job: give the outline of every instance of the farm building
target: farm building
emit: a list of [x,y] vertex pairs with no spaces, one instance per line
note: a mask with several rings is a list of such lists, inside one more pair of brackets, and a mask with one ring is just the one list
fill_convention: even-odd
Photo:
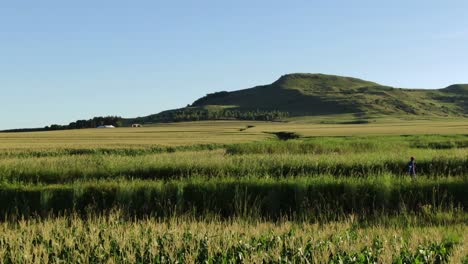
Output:
[[133,128],[138,127],[142,127],[142,125],[140,124],[132,124],[131,128],[132,127]]
[[115,126],[111,125],[102,125],[100,126],[96,127],[98,128],[115,128]]

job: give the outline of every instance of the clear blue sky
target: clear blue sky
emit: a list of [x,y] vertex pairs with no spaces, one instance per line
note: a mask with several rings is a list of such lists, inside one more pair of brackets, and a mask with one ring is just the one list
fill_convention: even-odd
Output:
[[315,72],[353,76],[397,87],[426,88],[441,88],[453,83],[468,83],[468,1],[420,1],[416,0],[370,1],[271,1],[240,0],[234,1],[148,1],[89,0],[71,1],[56,0],[26,1],[16,0],[0,2],[0,128],[40,127],[53,123],[66,124],[72,121],[100,115],[141,116],[172,108],[182,107],[207,93],[224,90],[235,90],[273,82],[283,74],[294,72]]

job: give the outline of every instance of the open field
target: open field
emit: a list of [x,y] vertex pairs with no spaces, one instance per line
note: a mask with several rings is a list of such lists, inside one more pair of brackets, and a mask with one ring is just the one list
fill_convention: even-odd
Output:
[[292,131],[306,137],[321,136],[385,135],[448,134],[468,134],[468,120],[464,119],[446,120],[411,120],[405,121],[389,120],[368,124],[311,124],[304,121],[290,122],[227,121],[209,121],[161,124],[140,128],[95,129],[73,130],[26,133],[0,133],[0,149],[31,148],[92,148],[105,147],[109,148],[120,147],[139,147],[155,145],[174,146],[201,144],[227,144],[262,140],[273,136],[264,132]]
[[[273,263],[321,263],[330,261],[350,263],[352,259],[368,258],[368,263],[412,263],[418,258],[427,258],[426,263],[458,263],[467,258],[466,239],[468,216],[468,121],[412,121],[397,123],[388,121],[369,124],[314,124],[303,122],[277,123],[229,121],[165,124],[142,128],[91,129],[28,133],[0,133],[0,256],[0,263],[27,263],[50,259],[79,262],[158,263],[205,263],[257,263],[263,260]],[[407,164],[410,156],[416,157],[417,178],[413,179],[407,175]],[[281,131],[297,132],[301,138],[280,141],[273,133]]]

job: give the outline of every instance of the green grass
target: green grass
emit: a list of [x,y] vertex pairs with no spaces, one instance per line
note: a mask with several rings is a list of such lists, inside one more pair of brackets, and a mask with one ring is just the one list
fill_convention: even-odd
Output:
[[167,147],[119,148],[89,149],[85,148],[75,149],[17,150],[0,151],[0,182],[9,183],[15,182],[24,183],[67,183],[79,180],[100,180],[131,179],[165,180],[189,178],[195,176],[201,176],[213,178],[236,177],[241,178],[250,176],[269,178],[298,177],[315,177],[321,175],[331,175],[335,177],[363,177],[389,174],[399,177],[406,174],[409,157],[416,157],[418,177],[442,178],[452,176],[465,179],[468,174],[468,150],[465,146],[468,141],[468,136],[460,136],[348,137],[321,137],[287,141],[271,140],[253,143],[222,145],[217,144]]

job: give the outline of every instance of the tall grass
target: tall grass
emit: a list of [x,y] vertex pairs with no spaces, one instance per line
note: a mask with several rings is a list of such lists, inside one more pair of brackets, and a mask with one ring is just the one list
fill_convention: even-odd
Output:
[[170,146],[155,145],[142,147],[134,146],[103,148],[98,147],[86,148],[61,148],[17,149],[8,149],[0,150],[0,158],[36,158],[49,157],[72,156],[95,155],[103,155],[136,156],[164,153],[169,153],[189,151],[200,151],[222,149],[227,145],[221,144],[196,144],[194,145]]
[[311,177],[324,174],[339,177],[362,177],[385,174],[404,175],[407,171],[408,156],[416,156],[417,172],[418,176],[439,177],[455,176],[465,178],[468,173],[468,149],[440,150],[422,150],[418,149],[407,153],[362,153],[338,155],[324,154],[319,155],[297,154],[258,154],[226,155],[222,150],[155,154],[134,157],[130,156],[110,155],[90,155],[35,158],[10,158],[0,160],[0,182],[47,183],[65,183],[80,180],[86,180],[105,179],[112,180],[120,178],[131,179],[175,179],[186,178],[200,175],[214,178],[254,176],[258,177],[275,178],[304,176]]
[[261,178],[238,179],[234,178],[208,179],[202,177],[169,182],[155,181],[116,181],[77,182],[73,184],[57,185],[4,185],[0,187],[0,215],[26,215],[56,213],[76,211],[82,213],[108,211],[116,207],[129,215],[154,215],[163,217],[188,214],[196,216],[217,215],[224,218],[229,217],[245,216],[263,219],[277,219],[283,217],[294,219],[323,220],[334,220],[352,214],[357,214],[365,218],[375,215],[396,214],[408,212],[421,212],[424,208],[438,211],[451,210],[458,210],[462,213],[468,205],[466,193],[468,182],[458,178],[428,179],[420,180],[396,179],[390,176],[356,179],[338,179],[331,177],[284,179],[280,180]]
[[366,153],[383,153],[387,152],[394,153],[399,153],[414,149],[447,149],[468,148],[468,137],[464,135],[451,135],[447,136],[441,135],[420,135],[418,136],[376,136],[344,137],[314,137],[302,139],[283,141],[273,140],[269,140],[258,142],[231,144],[226,146],[226,152],[233,155],[246,154],[343,154]]

